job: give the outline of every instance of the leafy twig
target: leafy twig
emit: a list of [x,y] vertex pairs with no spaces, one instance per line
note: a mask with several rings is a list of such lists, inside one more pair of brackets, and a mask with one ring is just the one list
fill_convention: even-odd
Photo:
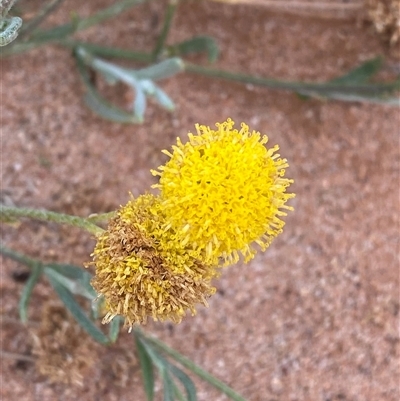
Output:
[[157,40],[153,53],[153,57],[156,61],[160,56],[164,47],[171,25],[177,7],[180,0],[169,0],[169,1],[163,26],[160,34]]
[[55,9],[59,7],[64,0],[52,0],[43,7],[34,18],[27,22],[21,30],[19,36],[20,40],[23,37],[27,36],[35,29],[44,22],[44,21]]
[[130,7],[152,0],[124,0],[100,11],[86,18],[80,19],[76,19],[69,23],[44,31],[33,34],[30,41],[25,43],[18,43],[5,49],[1,53],[2,56],[7,56],[31,50],[49,42],[56,42],[66,38],[76,32],[93,26],[117,15]]
[[177,361],[182,365],[213,386],[228,396],[235,401],[247,401],[227,385],[216,378],[209,373],[204,370],[189,359],[159,340],[154,337],[145,335],[138,329],[136,327],[135,331],[138,335],[146,341],[154,345],[159,349]]

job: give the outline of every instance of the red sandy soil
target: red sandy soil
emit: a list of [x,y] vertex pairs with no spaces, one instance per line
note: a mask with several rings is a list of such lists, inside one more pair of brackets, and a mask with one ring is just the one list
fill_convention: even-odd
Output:
[[[301,99],[294,94],[187,74],[168,79],[160,84],[178,106],[172,115],[153,104],[148,107],[144,125],[124,125],[108,122],[93,114],[83,103],[84,90],[70,52],[53,44],[1,61],[1,196],[5,204],[39,208],[80,215],[110,211],[127,201],[129,191],[138,196],[156,182],[148,170],[166,161],[160,150],[171,147],[177,136],[183,137],[199,123],[213,126],[229,117],[269,136],[271,145],[277,143],[290,164],[287,175],[294,178],[293,191],[297,194],[283,234],[264,252],[247,265],[238,264],[225,270],[216,284],[218,291],[207,308],[200,307],[197,316],[185,318],[180,325],[149,323],[145,329],[186,355],[252,401],[399,401],[399,378],[399,109],[379,105]],[[399,66],[370,26],[353,17],[337,19],[284,14],[261,7],[192,1],[180,6],[169,39],[170,44],[202,33],[214,36],[222,52],[216,67],[228,70],[284,79],[328,80],[373,57],[381,54],[387,57],[384,73],[391,74]],[[39,372],[36,364],[17,355],[31,357],[43,309],[57,299],[45,279],[34,289],[28,328],[18,322],[18,302],[23,283],[15,279],[25,268],[7,259],[1,259],[1,351],[11,353],[2,355],[0,396],[3,401],[62,400],[145,400],[131,337],[124,333],[116,345],[108,349],[95,345],[83,333],[76,352],[71,351],[70,358],[85,356],[80,379],[72,384],[54,383]],[[25,219],[18,228],[2,227],[2,242],[33,257],[82,265],[89,260],[94,243],[92,236],[75,229]],[[130,10],[116,20],[80,33],[79,37],[97,43],[144,50],[151,49],[161,25],[166,2],[153,2]],[[67,21],[72,10],[87,15],[112,1],[81,2],[74,0],[66,3],[49,21],[49,25]],[[197,381],[199,401],[228,399],[201,382]],[[120,85],[111,95],[127,105],[131,94]],[[193,61],[207,63],[204,55],[191,57]],[[28,9],[35,10],[40,1],[31,2]]]

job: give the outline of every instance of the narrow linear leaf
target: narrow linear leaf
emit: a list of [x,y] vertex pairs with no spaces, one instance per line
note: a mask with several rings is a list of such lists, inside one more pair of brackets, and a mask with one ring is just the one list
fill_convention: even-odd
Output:
[[[366,95],[354,93],[355,94],[348,93],[348,94],[340,92],[331,91],[324,93],[323,97],[330,99],[338,100],[342,101],[351,102],[359,102],[377,104],[381,104],[391,106],[400,106],[400,97],[388,97],[377,95]],[[312,91],[301,91],[300,94],[301,97],[305,97],[306,99],[310,96],[318,98],[322,96]]]
[[96,295],[98,296],[92,300],[91,305],[91,318],[95,320],[98,319],[102,318],[104,315],[104,308],[105,300],[103,295]]
[[144,387],[148,401],[154,401],[154,391],[155,385],[154,374],[154,370],[152,361],[148,353],[139,336],[135,335],[135,341],[142,373],[143,379]]
[[93,112],[102,117],[111,121],[121,123],[140,123],[141,121],[137,119],[137,117],[131,113],[129,113],[113,105],[101,97],[96,93],[92,90],[88,90],[86,94],[84,99],[86,104]]
[[65,264],[51,263],[44,266],[54,270],[60,274],[65,276],[75,281],[76,283],[76,290],[75,294],[78,294],[83,296],[90,300],[96,299],[98,295],[94,289],[91,284],[92,274],[87,270],[82,267],[77,266],[69,264]]
[[56,280],[53,275],[49,274],[50,269],[46,269],[45,273],[51,285],[59,297],[66,307],[70,312],[81,327],[95,340],[100,343],[105,344],[109,344],[110,342],[107,336],[91,321],[66,287],[65,287]]
[[[3,256],[7,257],[32,269],[33,269],[36,264],[40,262],[23,254],[13,250],[5,246],[0,242],[0,252]],[[1,205],[0,207],[0,214],[1,212]]]
[[144,121],[144,115],[147,103],[145,94],[142,89],[137,88],[136,95],[133,106],[134,115],[137,121],[141,123]]
[[184,63],[180,58],[174,57],[175,58],[170,58],[152,66],[137,70],[130,70],[131,73],[134,74],[137,79],[145,79],[158,80],[168,78],[177,74],[184,70]]
[[134,333],[135,336],[142,345],[151,359],[153,364],[161,371],[166,368],[167,362],[156,347],[149,342],[147,337],[143,334],[137,329],[136,329]]
[[340,77],[334,79],[330,81],[332,83],[345,84],[349,84],[366,83],[374,75],[381,69],[383,62],[383,57],[376,57],[365,62],[361,65],[351,70],[344,75]]
[[[163,355],[159,353],[158,347],[151,343],[145,335],[138,330],[135,330],[134,335],[137,340],[143,347],[148,356],[157,367],[163,380],[164,386],[164,397],[176,397],[180,400],[189,401],[197,401],[196,389],[194,383],[186,373],[166,360]],[[171,373],[180,381],[184,388],[187,396],[185,397],[182,392],[171,377]]]
[[80,20],[79,16],[75,13],[72,13],[70,17],[71,18],[71,22],[63,25],[59,25],[54,27],[47,30],[38,30],[32,35],[32,39],[36,41],[61,40],[73,34],[77,31]]
[[172,383],[174,394],[174,399],[177,399],[179,401],[188,401],[184,395],[183,394],[181,390],[178,386],[173,380]]
[[196,390],[195,386],[191,378],[183,371],[177,367],[171,364],[169,364],[169,368],[170,370],[173,374],[182,384],[185,389],[188,401],[197,401],[197,397]]
[[197,53],[205,51],[207,52],[209,62],[214,62],[218,59],[219,51],[218,46],[213,38],[209,36],[198,36],[183,42],[176,44],[167,48],[170,54],[176,56],[180,56],[187,55],[193,53]]
[[[390,82],[373,83],[341,84],[329,82],[325,83],[320,83],[288,81],[284,81],[243,74],[235,73],[192,64],[185,62],[185,70],[188,72],[245,83],[249,83],[274,89],[288,90],[308,96],[312,96],[318,98],[329,97],[352,101],[355,97],[359,101],[367,101],[381,103],[390,93],[400,90],[400,77]],[[394,104],[393,99],[388,104]]]
[[117,84],[118,80],[115,76],[111,74],[104,71],[103,73],[102,71],[103,77],[104,75],[105,80],[109,85],[113,86]]
[[161,89],[160,88],[156,86],[155,88],[154,97],[158,102],[161,106],[170,111],[172,111],[175,109],[175,105],[168,95]]
[[120,332],[121,323],[121,319],[120,316],[116,316],[109,324],[109,338],[112,343],[115,343],[118,338],[118,336]]
[[174,359],[182,365],[210,384],[235,401],[247,401],[237,393],[230,387],[197,365],[192,361],[188,358],[184,356],[161,341],[153,337],[145,337],[143,333],[139,333],[141,338],[145,338],[146,343],[151,345],[163,352]]
[[[170,111],[172,111],[176,108],[174,104],[167,94],[152,81],[147,79],[143,79],[139,81],[141,89],[143,89],[144,93],[156,99],[156,100],[161,106]],[[136,95],[138,96],[140,92]]]
[[176,391],[176,387],[174,382],[173,382],[172,378],[168,369],[163,369],[161,373],[162,373],[163,385],[163,393],[164,391],[163,397],[163,401],[174,401],[174,396]]
[[43,267],[40,263],[36,263],[33,267],[28,280],[25,285],[21,294],[19,305],[19,313],[21,321],[25,324],[27,321],[27,310],[30,298],[33,290],[43,272]]
[[71,279],[77,280],[82,278],[84,276],[82,275],[87,275],[91,276],[91,274],[87,271],[81,267],[75,265],[60,263],[49,263],[45,265],[45,266],[50,268],[63,275]]
[[46,265],[44,268],[46,275],[59,283],[63,286],[68,289],[68,291],[74,294],[82,296],[92,301],[97,295],[93,288],[92,288],[89,283],[89,287],[87,286],[87,282],[80,278],[70,278],[66,275],[65,275],[63,271],[57,270],[51,265]]
[[122,123],[139,123],[139,122],[134,115],[123,110],[113,105],[104,99],[100,95],[93,84],[91,83],[87,69],[84,64],[80,56],[76,52],[75,57],[77,63],[78,71],[80,74],[85,87],[87,90],[85,97],[85,102],[90,109],[95,113],[100,116],[111,121]]

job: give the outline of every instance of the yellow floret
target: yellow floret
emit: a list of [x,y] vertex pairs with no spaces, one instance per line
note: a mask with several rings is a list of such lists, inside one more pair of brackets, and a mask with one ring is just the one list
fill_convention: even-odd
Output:
[[280,158],[277,145],[268,149],[264,145],[268,142],[268,138],[255,131],[250,132],[248,126],[243,123],[240,130],[234,129],[234,122],[229,119],[225,122],[217,125],[217,131],[205,126],[196,125],[197,135],[189,133],[189,141],[184,143],[178,138],[177,143],[172,152],[164,151],[171,159],[152,174],[160,176],[160,182],[154,186],[161,190],[162,206],[168,224],[182,239],[183,243],[191,243],[201,259],[208,263],[215,264],[222,259],[225,264],[236,263],[239,258],[239,252],[244,255],[245,261],[251,260],[255,253],[252,243],[258,243],[264,251],[268,247],[273,238],[281,232],[284,223],[279,217],[287,214],[282,209],[292,209],[285,205],[286,201],[295,195],[286,193],[286,189],[293,181],[283,177],[288,166],[286,159]]
[[96,269],[92,285],[98,293],[104,296],[107,313],[103,322],[108,323],[117,315],[125,316],[125,325],[130,328],[136,323],[145,323],[148,317],[158,320],[171,320],[177,324],[188,311],[195,315],[197,302],[207,305],[206,299],[214,293],[215,289],[211,284],[211,280],[216,274],[215,270],[194,257],[194,252],[177,241],[173,231],[164,229],[165,221],[158,198],[151,195],[143,195],[119,209],[116,217],[111,220],[106,231],[99,236],[93,254],[94,265]]

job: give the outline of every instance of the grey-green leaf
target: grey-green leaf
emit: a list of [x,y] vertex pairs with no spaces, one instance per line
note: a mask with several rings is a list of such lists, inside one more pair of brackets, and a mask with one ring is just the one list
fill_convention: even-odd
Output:
[[[54,265],[45,265],[44,269],[47,276],[52,278],[61,284],[66,288],[73,294],[80,295],[92,301],[97,295],[93,288],[91,287],[90,282],[90,278],[85,277],[84,273],[91,275],[87,272],[83,271],[81,277],[76,277],[70,278],[67,274],[69,269],[65,269],[65,272],[60,269],[60,266]],[[73,274],[77,274],[76,270]]]
[[83,56],[78,51],[75,53],[78,71],[87,90],[85,97],[85,101],[89,108],[98,115],[109,120],[120,123],[140,123],[132,113],[129,113],[115,106],[103,99],[96,89],[94,85],[92,84],[87,70],[82,59]]
[[361,65],[351,70],[344,75],[340,77],[334,79],[330,82],[334,83],[343,84],[352,84],[365,83],[374,75],[381,69],[383,62],[383,57],[377,57],[367,61]]
[[100,343],[105,344],[109,344],[109,340],[107,336],[90,320],[84,311],[74,298],[70,291],[60,283],[57,279],[55,275],[49,274],[50,269],[45,269],[45,273],[50,283],[57,294],[66,307],[71,313],[81,327],[95,340]]
[[146,101],[146,96],[142,89],[137,88],[136,94],[133,106],[134,115],[136,120],[141,123],[144,121],[144,115],[146,107],[147,102]]
[[117,339],[120,331],[121,323],[121,317],[119,316],[115,316],[109,324],[109,337],[111,342],[114,343]]
[[113,105],[102,98],[98,94],[91,90],[86,93],[85,98],[85,102],[90,109],[97,114],[102,117],[111,121],[122,123],[139,123],[141,122],[136,116],[121,109]]
[[146,349],[146,348],[142,342],[140,337],[135,332],[134,338],[135,336],[135,341],[142,373],[143,379],[144,387],[148,401],[154,401],[154,389],[155,385],[154,374],[154,369],[152,361]]
[[163,385],[163,390],[164,394],[163,401],[174,401],[175,389],[175,385],[169,372],[168,369],[163,369],[161,373],[162,373]]
[[138,70],[130,70],[134,76],[138,79],[145,79],[158,80],[168,78],[177,74],[184,70],[184,63],[180,58],[174,57],[165,60],[157,64]]
[[197,397],[196,390],[195,386],[191,378],[183,371],[177,367],[171,364],[169,364],[169,369],[182,384],[185,389],[188,401],[197,401]]
[[[244,401],[246,400],[242,397],[231,388],[227,385],[219,380],[215,377],[198,366],[192,361],[188,358],[184,356],[161,341],[153,337],[145,337],[146,343],[155,348],[158,352],[162,351],[169,356],[174,359],[183,366],[219,390],[226,395],[231,399],[237,401]],[[144,336],[142,333],[141,335],[143,338]]]
[[209,62],[214,62],[218,59],[219,51],[218,46],[213,38],[209,36],[196,36],[196,37],[169,47],[168,49],[172,55],[180,56],[185,55],[192,53],[196,53],[206,51],[207,53]]
[[182,401],[188,401],[181,390],[178,386],[173,380],[172,382],[174,393],[175,400]]
[[175,109],[175,105],[171,99],[163,90],[156,86],[155,88],[154,97],[159,103],[161,106],[170,111],[172,111]]
[[37,262],[33,267],[29,277],[22,291],[19,303],[19,313],[21,321],[25,324],[27,321],[27,310],[29,302],[33,289],[39,280],[43,272],[43,268],[41,264]]

